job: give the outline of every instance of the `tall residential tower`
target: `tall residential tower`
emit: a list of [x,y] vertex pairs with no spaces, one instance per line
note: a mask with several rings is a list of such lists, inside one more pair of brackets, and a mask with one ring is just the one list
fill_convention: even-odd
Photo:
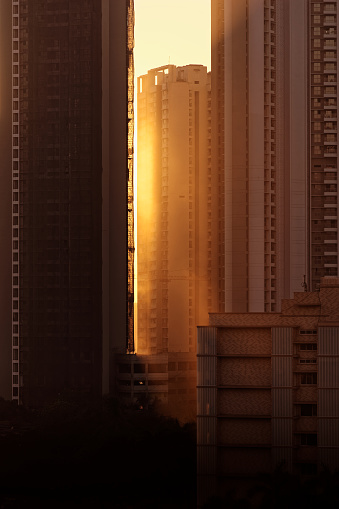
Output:
[[[113,351],[125,351],[128,346],[128,311],[133,291],[128,286],[128,251],[133,255],[133,244],[129,246],[128,231],[128,183],[132,178],[133,89],[133,0],[122,0],[112,3],[107,0],[14,0],[1,3],[1,22],[5,28],[2,34],[1,61],[2,112],[1,131],[7,136],[1,156],[1,181],[4,198],[1,204],[2,247],[4,260],[1,277],[2,289],[1,339],[7,363],[12,365],[12,380],[5,378],[0,394],[7,396],[12,381],[12,398],[26,405],[42,405],[69,391],[97,395],[110,391],[110,358]],[[10,179],[12,190],[12,211],[9,204]],[[12,341],[12,364],[7,355]],[[5,311],[11,298],[12,314]],[[7,145],[12,130],[11,152]],[[12,259],[12,270],[9,264],[9,252]],[[11,217],[12,223],[11,234],[8,227]],[[11,112],[6,104],[10,98]],[[12,281],[7,275],[12,271]]]
[[309,289],[317,289],[321,276],[337,275],[338,252],[337,244],[337,1],[284,0],[212,0],[212,106],[214,113],[213,130],[215,134],[214,163],[225,175],[225,311],[277,311],[281,298],[289,298],[305,281]]
[[198,65],[179,67],[170,65],[151,70],[138,79],[138,300],[138,330],[137,353],[142,355],[168,354],[169,369],[168,376],[169,398],[179,399],[191,396],[195,401],[195,369],[191,370],[191,384],[180,386],[180,379],[184,379],[189,366],[195,361],[196,345],[196,324],[207,323],[207,312],[218,308],[219,290],[217,276],[217,259],[213,248],[218,242],[214,208],[217,203],[217,190],[211,168],[211,116],[210,75],[205,67]]

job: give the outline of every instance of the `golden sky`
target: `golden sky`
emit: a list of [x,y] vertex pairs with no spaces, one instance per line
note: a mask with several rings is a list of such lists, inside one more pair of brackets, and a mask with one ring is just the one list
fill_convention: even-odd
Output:
[[150,69],[170,63],[176,65],[199,64],[206,65],[210,71],[210,45],[211,38],[210,33],[211,29],[210,0],[135,0],[135,73],[136,77],[146,73]]

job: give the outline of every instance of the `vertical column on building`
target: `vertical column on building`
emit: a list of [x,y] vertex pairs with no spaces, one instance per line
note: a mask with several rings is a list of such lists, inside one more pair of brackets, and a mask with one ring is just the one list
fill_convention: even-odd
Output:
[[198,494],[198,507],[202,507],[207,500],[216,494],[217,484],[216,486],[217,478],[216,450],[217,442],[216,429],[217,421],[217,397],[216,376],[217,368],[216,341],[217,329],[213,327],[198,327],[197,348],[197,454]]
[[[225,55],[224,4],[224,0],[212,0],[211,5],[212,37],[212,45],[211,52],[212,66],[211,81],[212,83],[210,95],[209,108],[211,107],[211,133],[213,133],[209,141],[212,167],[211,176],[212,192],[216,193],[211,203],[212,213],[218,226],[218,230],[217,238],[212,242],[216,250],[216,258],[215,262],[218,273],[218,286],[217,290],[218,296],[219,312],[223,312],[225,305],[225,209],[224,154],[225,137],[224,132],[225,88],[225,76],[224,61]],[[227,99],[231,102],[231,97]],[[227,203],[229,208],[231,203]]]
[[293,373],[292,369],[293,351],[293,328],[272,328],[272,443],[273,467],[278,467],[281,465],[288,471],[292,472],[293,452]]
[[13,11],[12,16],[12,123],[13,127],[12,142],[12,181],[13,185],[12,204],[12,224],[13,228],[12,233],[12,307],[12,399],[19,402],[19,303],[19,145],[20,141],[19,136],[19,41],[19,0],[13,0],[12,5]]
[[128,58],[127,81],[127,113],[128,147],[127,161],[128,167],[127,190],[127,234],[128,238],[127,242],[128,246],[127,275],[127,298],[127,350],[131,353],[135,350],[134,339],[134,256],[135,252],[134,237],[134,170],[133,166],[134,156],[134,58],[133,54],[134,46],[134,0],[129,0],[127,4],[127,52]]
[[163,81],[161,88],[161,127],[162,131],[161,146],[161,188],[162,192],[161,207],[161,260],[162,266],[161,271],[161,281],[159,289],[159,294],[161,291],[161,333],[162,343],[160,351],[167,351],[169,334],[168,327],[169,318],[168,307],[168,301],[169,287],[168,280],[169,276],[168,243],[169,213],[168,195],[169,167],[168,147],[169,143],[169,119],[168,70],[164,70]]
[[[267,259],[264,249],[264,244],[270,254],[270,244],[264,241],[270,237],[264,223],[264,212],[270,216],[271,211],[270,194],[265,193],[265,202],[264,198],[264,187],[268,187],[264,180],[264,154],[268,144],[271,151],[270,143],[267,142],[267,132],[264,128],[264,106],[271,94],[270,88],[267,82],[264,83],[264,71],[266,54],[270,51],[270,37],[267,45],[268,36],[264,31],[264,18],[263,14],[265,5],[265,15],[268,11],[265,0],[257,0],[248,3],[247,38],[247,55],[248,77],[247,104],[248,154],[248,216],[247,220],[248,240],[248,311],[257,312],[272,310],[264,307],[264,297],[268,297],[268,301],[270,301],[270,281],[266,281],[265,274],[269,276],[265,268],[265,262],[270,263],[270,255]],[[265,57],[262,51],[265,41]],[[265,93],[263,95],[263,84]]]
[[264,5],[264,24],[263,28],[264,38],[264,102],[263,106],[264,114],[264,205],[264,268],[265,272],[264,277],[264,311],[276,311],[276,272],[277,260],[276,237],[276,209],[277,205],[276,200],[276,10],[275,1],[271,2],[265,0]]
[[339,422],[339,327],[319,327],[318,332],[318,462],[320,467],[324,464],[333,471],[338,468],[339,460],[339,436],[338,432]]
[[232,312],[248,312],[248,307],[248,85],[248,43],[247,39],[248,21],[248,6],[246,0],[232,0],[224,3],[224,123],[225,191],[225,310]]

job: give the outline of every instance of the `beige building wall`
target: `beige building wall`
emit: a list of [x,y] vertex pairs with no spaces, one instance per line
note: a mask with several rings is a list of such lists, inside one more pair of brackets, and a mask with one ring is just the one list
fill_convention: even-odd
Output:
[[[308,0],[267,2],[263,0],[212,0],[212,96],[214,117],[213,124],[215,135],[224,140],[214,144],[213,163],[224,171],[225,187],[225,310],[234,312],[255,311],[275,311],[279,309],[281,298],[286,298],[299,288],[307,271],[308,167],[308,117],[309,113],[307,88],[308,84]],[[214,118],[220,116],[220,103],[224,108],[223,127]],[[223,162],[220,162],[220,152],[223,148]]]
[[[308,118],[309,114],[307,100],[308,68],[307,64],[308,58],[307,54],[308,12],[308,2],[304,0],[296,2],[288,1],[289,6],[283,6],[286,10],[285,16],[289,16],[285,22],[289,28],[288,54],[289,70],[289,83],[286,91],[290,101],[285,103],[289,110],[289,124],[285,128],[287,132],[287,142],[290,148],[289,153],[289,175],[285,176],[289,180],[285,185],[289,192],[285,199],[285,208],[289,210],[290,215],[288,223],[285,227],[285,241],[290,245],[289,256],[285,263],[286,271],[289,276],[285,283],[286,291],[281,293],[281,298],[291,297],[295,291],[300,291],[303,274],[308,275],[307,254],[309,248],[307,240],[307,208],[308,194],[307,187],[309,163],[308,158]],[[279,173],[283,173],[282,168]]]
[[172,416],[185,420],[194,418],[196,402],[196,371],[189,367],[195,365],[196,345],[196,326],[201,323],[208,324],[208,312],[219,309],[220,298],[224,297],[219,285],[219,261],[221,245],[219,234],[221,216],[218,190],[221,185],[217,175],[211,173],[211,117],[210,76],[205,66],[191,65],[180,67],[171,65],[151,70],[138,79],[138,163],[137,167],[138,225],[137,247],[138,265],[138,338],[136,350],[138,357],[168,354],[168,409]]
[[217,282],[212,279],[212,270],[216,271],[217,262],[213,256],[211,235],[218,226],[212,219],[212,187],[210,153],[210,76],[204,66],[194,65],[177,68],[171,65],[149,71],[138,79],[138,340],[137,352],[143,354],[152,354],[164,352],[195,352],[195,326],[199,323],[208,323],[208,310],[218,309],[217,296]]

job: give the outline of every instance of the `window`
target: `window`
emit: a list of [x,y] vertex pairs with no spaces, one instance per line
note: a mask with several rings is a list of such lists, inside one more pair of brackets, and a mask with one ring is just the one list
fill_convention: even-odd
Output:
[[314,364],[318,361],[315,359],[299,359],[299,363],[302,364]]
[[317,446],[317,434],[313,433],[302,433],[304,434],[300,434],[300,445],[305,446]]
[[301,404],[300,407],[300,416],[317,416],[317,405],[315,404]]
[[313,82],[317,84],[321,83],[321,76],[319,74],[315,74],[314,77],[313,81],[315,81]]
[[303,343],[305,344],[300,344],[300,350],[317,350],[317,344],[315,343]]
[[325,78],[326,81],[328,82],[335,83],[336,81],[336,76],[332,74],[327,75],[327,78]]
[[[305,329],[300,329],[299,332],[300,335],[315,335],[317,334],[317,330],[315,329],[310,330],[309,328],[309,330]],[[318,167],[318,165],[315,166]]]
[[332,3],[325,3],[324,6],[324,10],[331,11],[335,11],[335,5]]
[[301,378],[300,378],[302,386],[303,385],[313,385],[317,384],[317,373],[313,373],[312,372],[308,373],[301,373]]
[[321,95],[321,88],[322,87],[317,86],[313,87],[313,95]]

